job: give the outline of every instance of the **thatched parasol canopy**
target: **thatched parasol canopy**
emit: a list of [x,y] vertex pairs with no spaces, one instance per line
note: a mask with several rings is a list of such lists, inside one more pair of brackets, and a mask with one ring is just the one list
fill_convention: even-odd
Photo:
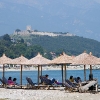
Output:
[[46,58],[41,55],[40,54],[39,52],[38,55],[32,58],[28,61],[29,62],[24,64],[35,65],[48,65],[50,62],[50,60]]
[[[12,59],[8,57],[4,54],[3,54],[1,58],[0,56],[0,64],[2,64],[3,66],[3,75],[2,76],[4,80],[4,75],[5,69],[4,65],[6,64],[8,64],[12,62]],[[4,87],[4,84],[3,85]]]
[[23,65],[28,62],[28,59],[26,58],[22,55],[20,57],[13,59],[14,60],[10,63],[12,64],[16,64]]
[[39,78],[42,74],[42,65],[48,65],[50,62],[50,60],[46,58],[39,54],[41,53],[38,53],[37,55],[38,56],[36,56],[32,58],[26,63],[24,64],[29,65],[34,65],[38,67],[38,85],[40,83],[40,79]]
[[91,51],[90,54],[88,54],[84,52],[84,53],[81,54],[77,56],[73,59],[73,63],[71,64],[74,64],[79,65],[77,64],[82,65],[96,65],[100,63],[98,58],[92,55]]
[[8,57],[7,57],[4,53],[1,58],[0,56],[0,64],[7,64],[13,61],[12,60],[12,59]]
[[51,61],[51,65],[52,64],[62,65],[61,69],[62,67],[62,83],[64,83],[66,79],[66,66],[67,64],[71,64],[73,62],[73,58],[75,57],[69,56],[63,52],[63,54],[56,58]]
[[51,61],[51,64],[70,64],[74,61],[73,60],[74,57],[68,55],[63,52],[63,54],[56,58]]
[[21,68],[20,75],[20,84],[22,89],[22,67],[24,64],[24,63],[28,62],[28,59],[21,55],[20,57],[13,59],[11,63],[9,64],[17,64],[18,65],[19,64]]
[[86,69],[85,71],[86,65],[90,65],[90,74],[92,74],[92,65],[96,65],[100,63],[98,58],[92,55],[91,51],[90,54],[88,54],[85,52],[77,56],[73,59],[73,61],[72,65],[84,65],[84,80],[86,80]]

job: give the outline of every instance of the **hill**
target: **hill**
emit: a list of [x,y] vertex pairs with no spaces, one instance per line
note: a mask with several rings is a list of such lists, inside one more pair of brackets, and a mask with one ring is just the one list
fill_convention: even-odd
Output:
[[45,49],[45,51],[52,52],[56,52],[54,53],[59,54],[63,52],[63,51],[70,55],[77,55],[85,51],[88,53],[91,52],[94,53],[92,54],[98,57],[100,57],[100,42],[99,42],[95,40],[82,37],[76,36],[72,35],[74,36],[56,36],[40,35],[35,35],[31,34],[23,35],[18,34],[20,35],[13,35],[15,34],[11,35],[11,36],[14,40],[14,41],[22,39],[24,39],[25,42],[29,45],[39,45]]

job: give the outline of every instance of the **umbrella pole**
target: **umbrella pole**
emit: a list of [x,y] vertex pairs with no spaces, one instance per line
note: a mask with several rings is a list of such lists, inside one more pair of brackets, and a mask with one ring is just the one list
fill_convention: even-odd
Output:
[[38,84],[39,86],[40,79],[41,78],[39,78],[41,73],[41,69],[39,68],[43,67],[38,65]]
[[42,76],[42,65],[41,68],[41,75],[39,76]]
[[66,80],[66,64],[64,64],[64,83]]
[[[42,65],[41,68],[41,74],[40,72],[41,75],[39,76],[42,76]],[[39,78],[40,80],[40,77]],[[40,81],[41,83],[41,80]]]
[[62,84],[63,82],[63,65],[61,65],[62,75]]
[[84,65],[84,81],[86,81],[86,65]]
[[90,74],[92,74],[92,65],[90,65]]
[[[4,76],[5,72],[5,67],[3,63],[3,77],[2,77],[4,81],[4,77],[5,75]],[[4,88],[4,84],[3,82],[3,86]]]
[[21,89],[22,87],[22,63],[21,65],[21,70],[20,79]]

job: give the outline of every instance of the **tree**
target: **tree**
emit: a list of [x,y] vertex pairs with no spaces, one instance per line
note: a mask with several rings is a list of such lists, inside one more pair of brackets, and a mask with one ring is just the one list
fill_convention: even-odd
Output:
[[34,32],[38,32],[38,30],[34,30]]
[[20,41],[22,42],[20,43],[24,43],[24,39],[22,37]]
[[3,37],[3,40],[7,41],[11,41],[11,39],[9,35],[7,34],[6,33]]
[[21,31],[20,29],[16,29],[15,32],[17,32],[17,33]]

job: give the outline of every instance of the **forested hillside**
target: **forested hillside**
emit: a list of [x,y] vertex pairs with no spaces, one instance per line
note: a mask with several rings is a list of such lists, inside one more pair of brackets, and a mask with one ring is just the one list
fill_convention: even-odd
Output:
[[98,57],[100,57],[100,42],[96,41],[92,39],[85,38],[77,36],[64,36],[66,37],[62,36],[52,37],[48,36],[32,35],[23,36],[19,35],[13,35],[15,36],[11,36],[14,38],[18,40],[18,39],[22,39],[23,38],[25,42],[26,42],[31,45],[39,45],[47,52],[55,52],[56,54],[57,55],[58,55],[63,52],[64,52],[70,55],[77,55],[85,51],[88,53],[90,52],[94,53],[92,54]]
[[7,34],[3,35],[5,36],[0,37],[0,56],[2,56],[4,52],[6,55],[7,56],[11,58],[15,58],[18,57],[22,55],[25,56],[25,57],[30,59],[31,58],[37,55],[38,51],[39,52],[44,56],[44,51],[42,47],[38,45],[33,45],[29,46],[25,43],[23,39],[17,40],[16,42],[12,41],[9,35]]

